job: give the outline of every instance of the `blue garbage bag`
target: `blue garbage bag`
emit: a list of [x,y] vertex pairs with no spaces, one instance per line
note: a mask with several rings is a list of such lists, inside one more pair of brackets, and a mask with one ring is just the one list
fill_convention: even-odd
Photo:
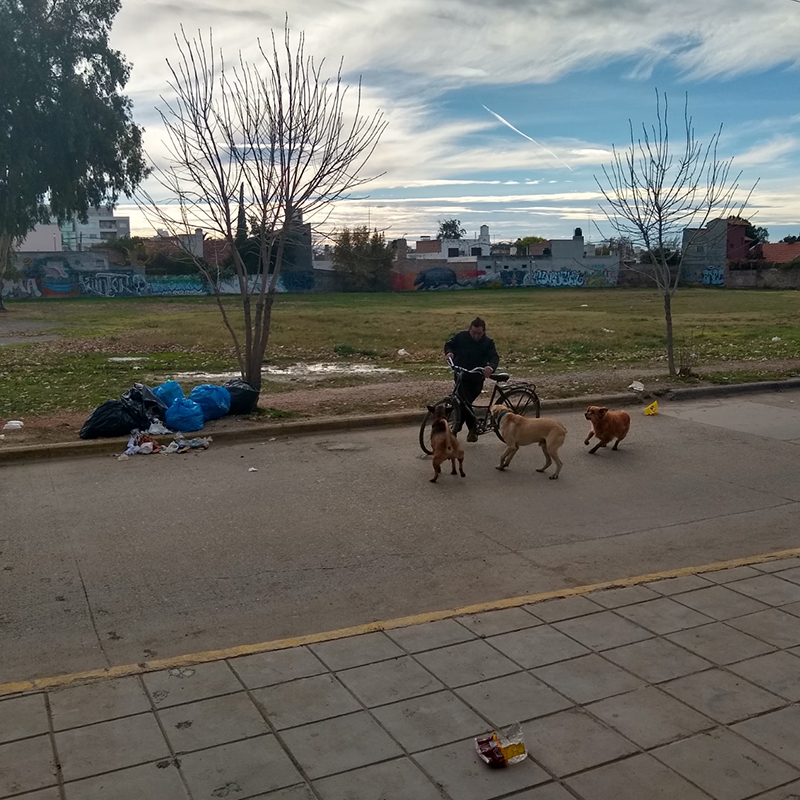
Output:
[[217,419],[225,415],[229,412],[231,404],[231,395],[229,390],[225,387],[210,385],[201,385],[193,388],[189,395],[189,399],[197,403],[202,409],[205,421]]
[[169,380],[152,390],[156,396],[162,400],[169,409],[175,399],[183,399],[185,395],[179,383],[173,380]]
[[190,399],[184,398],[177,398],[167,410],[165,417],[166,426],[173,431],[188,432],[196,431],[202,429],[204,425],[204,421],[203,410],[197,403]]

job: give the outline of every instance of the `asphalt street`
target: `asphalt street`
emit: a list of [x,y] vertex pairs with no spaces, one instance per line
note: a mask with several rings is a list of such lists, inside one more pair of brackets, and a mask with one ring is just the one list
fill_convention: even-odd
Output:
[[467,448],[466,479],[445,474],[432,486],[430,459],[421,457],[415,428],[380,429],[223,446],[182,456],[138,456],[124,462],[104,457],[0,466],[0,683],[276,639],[463,605],[786,549],[800,545],[800,391],[688,403],[662,403],[659,415],[647,418],[634,406],[631,433],[618,452],[603,449],[591,457],[582,443],[589,425],[578,412],[557,414],[568,429],[560,480],[552,481],[534,471],[543,463],[538,446],[521,450],[507,472],[495,471],[503,445],[490,434]]

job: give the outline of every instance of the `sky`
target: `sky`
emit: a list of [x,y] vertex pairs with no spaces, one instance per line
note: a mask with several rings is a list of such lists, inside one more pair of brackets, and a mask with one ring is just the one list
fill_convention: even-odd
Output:
[[[604,215],[597,182],[613,148],[629,143],[629,124],[654,123],[656,91],[668,94],[673,130],[679,129],[686,97],[698,139],[708,140],[722,124],[719,157],[733,159],[743,198],[756,182],[745,216],[769,230],[771,242],[800,232],[800,2],[793,0],[394,0],[198,0],[123,0],[111,39],[134,66],[126,91],[134,103],[134,119],[145,128],[145,148],[157,160],[164,157],[164,133],[156,110],[169,95],[166,59],[178,55],[174,37],[183,26],[189,36],[210,31],[229,59],[241,52],[246,60],[257,54],[257,39],[268,39],[271,29],[282,31],[287,13],[291,30],[305,32],[307,52],[334,68],[343,57],[345,80],[354,86],[361,78],[364,109],[382,111],[389,124],[364,173],[378,176],[315,225],[322,236],[346,225],[369,225],[385,232],[387,238],[435,236],[441,219],[458,218],[471,237],[485,223],[494,242],[530,235],[568,239],[577,225],[594,242],[614,234]],[[122,200],[118,213],[131,215],[134,233],[153,233],[137,206]],[[152,195],[165,200],[164,192],[151,184]]]

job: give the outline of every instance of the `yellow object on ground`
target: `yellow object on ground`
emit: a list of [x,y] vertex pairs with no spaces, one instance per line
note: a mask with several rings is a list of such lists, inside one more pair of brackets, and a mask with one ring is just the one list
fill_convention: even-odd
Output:
[[643,411],[644,415],[648,415],[649,416],[658,414],[658,401],[654,401],[654,402],[647,406]]

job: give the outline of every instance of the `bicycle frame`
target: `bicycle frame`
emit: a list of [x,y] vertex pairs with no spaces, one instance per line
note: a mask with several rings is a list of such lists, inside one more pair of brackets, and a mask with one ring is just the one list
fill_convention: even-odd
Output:
[[[466,415],[470,415],[475,422],[475,430],[478,435],[495,430],[495,424],[494,418],[490,411],[491,407],[505,399],[505,390],[513,388],[530,388],[530,383],[516,382],[507,385],[504,389],[499,382],[494,381],[491,395],[487,405],[467,403],[460,395],[459,391],[463,376],[469,372],[458,368],[455,372],[456,378],[451,396],[454,404],[458,404],[464,419]],[[480,415],[474,412],[477,410],[485,412]]]

